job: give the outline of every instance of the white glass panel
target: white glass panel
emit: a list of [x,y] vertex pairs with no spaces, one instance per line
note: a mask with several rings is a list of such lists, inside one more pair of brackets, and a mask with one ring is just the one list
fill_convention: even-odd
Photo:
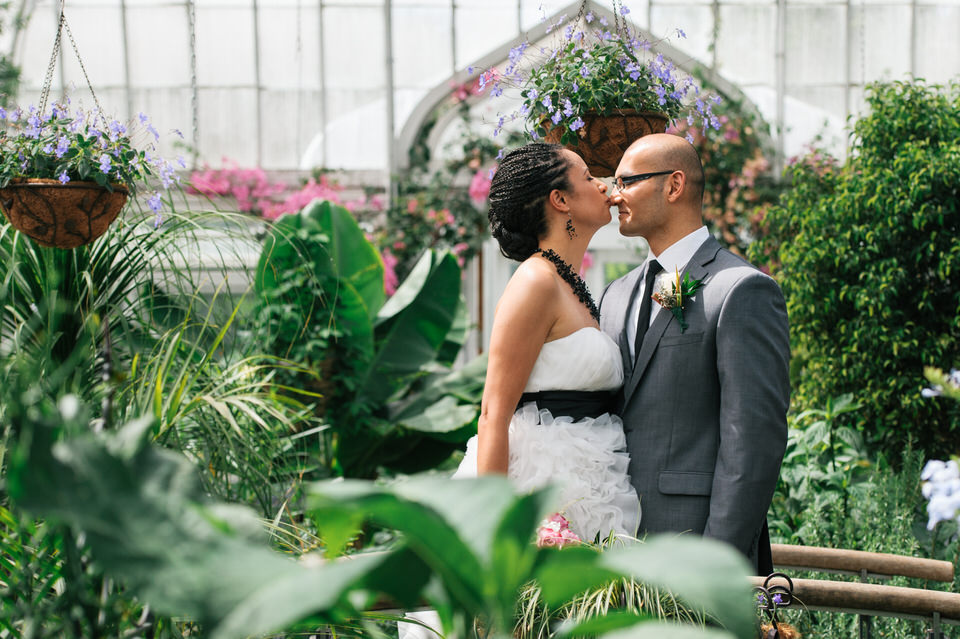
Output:
[[[546,17],[551,17],[561,9],[572,4],[564,0],[521,0],[521,6],[522,28],[525,31],[531,29],[540,25]],[[577,15],[575,10],[566,17],[571,20]]]
[[249,86],[255,83],[254,22],[252,9],[228,7],[205,8],[205,5],[198,5],[196,12],[196,36],[197,76],[200,86]]
[[776,67],[776,7],[772,5],[761,5],[721,5],[720,10],[720,27],[717,46],[718,71],[726,79],[735,83],[764,83],[772,85],[775,81]]
[[324,11],[324,32],[321,37],[325,60],[326,88],[350,88],[383,89],[386,85],[384,22],[383,10],[363,7],[340,8],[331,6]]
[[190,41],[188,15],[185,7],[171,6],[138,6],[128,8],[127,14],[131,85],[138,88],[173,87],[185,87],[190,85],[191,70],[190,63]]
[[785,103],[785,116],[787,124],[785,135],[785,156],[789,158],[805,153],[812,142],[819,136],[822,140],[818,143],[835,155],[841,156],[845,153],[846,139],[846,92],[845,88],[825,87],[802,87],[789,90]]
[[487,8],[458,8],[456,17],[457,49],[457,66],[463,68],[485,55],[492,49],[514,39],[518,35],[516,7],[501,3]]
[[332,94],[329,99],[330,117],[325,131],[327,147],[329,154],[326,164],[327,168],[355,170],[360,169],[376,169],[385,170],[387,166],[387,128],[386,103],[382,91],[339,91]]
[[266,87],[290,89],[319,89],[320,83],[319,58],[320,54],[319,11],[316,4],[312,3],[309,7],[262,7],[259,11],[261,84]]
[[910,71],[910,50],[911,8],[908,4],[899,6],[884,6],[852,7],[851,52],[851,83],[862,85],[866,82],[883,78],[900,78]]
[[[672,46],[704,64],[708,64],[712,58],[710,51],[713,35],[714,20],[711,7],[704,5],[662,5],[653,7],[651,34],[656,38],[664,38]],[[686,38],[677,37],[677,29],[685,32]],[[676,59],[677,64],[684,61]]]
[[790,85],[809,85],[831,83],[842,83],[846,81],[846,12],[844,7],[819,6],[794,6],[787,9],[786,57],[787,81]]
[[394,36],[394,76],[397,87],[430,88],[447,78],[453,73],[453,60],[451,30],[451,10],[447,7],[428,8],[418,7],[396,7],[393,12]]
[[261,96],[264,116],[260,136],[262,148],[262,167],[270,169],[289,169],[296,168],[315,134],[322,128],[320,117],[321,108],[319,91],[300,92],[296,91],[266,91]]
[[256,91],[252,89],[201,89],[199,93],[199,138],[197,146],[202,160],[216,166],[220,165],[222,158],[226,157],[242,166],[253,166],[257,163],[256,150],[257,129],[256,110],[257,98]]
[[960,27],[960,6],[920,6],[917,11],[917,26],[918,40],[921,44],[919,48],[916,71],[917,75],[933,82],[943,83],[955,78],[960,72]]

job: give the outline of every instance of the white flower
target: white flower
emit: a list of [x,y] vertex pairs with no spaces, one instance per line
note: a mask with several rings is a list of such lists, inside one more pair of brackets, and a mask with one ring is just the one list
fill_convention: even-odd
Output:
[[927,510],[929,515],[928,529],[933,529],[937,523],[955,518],[960,524],[960,468],[956,460],[943,461],[939,460],[929,460],[922,471],[920,480],[923,480],[922,493],[929,501]]

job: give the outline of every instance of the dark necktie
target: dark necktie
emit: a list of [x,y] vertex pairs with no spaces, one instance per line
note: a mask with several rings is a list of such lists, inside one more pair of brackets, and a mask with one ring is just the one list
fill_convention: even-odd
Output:
[[644,290],[638,316],[634,355],[634,361],[638,357],[643,341],[646,332],[649,326],[649,321],[652,301],[651,297],[654,292],[654,282],[657,275],[663,269],[657,260],[649,262],[647,271],[644,282]]

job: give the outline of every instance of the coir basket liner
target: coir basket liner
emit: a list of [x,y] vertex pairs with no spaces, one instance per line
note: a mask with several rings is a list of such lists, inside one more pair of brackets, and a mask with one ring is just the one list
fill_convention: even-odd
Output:
[[93,182],[70,182],[62,185],[58,180],[42,179],[26,179],[13,181],[0,191],[0,206],[13,227],[44,246],[68,249],[87,244],[103,234],[122,209],[128,197],[127,187],[118,184],[112,185],[112,191]]

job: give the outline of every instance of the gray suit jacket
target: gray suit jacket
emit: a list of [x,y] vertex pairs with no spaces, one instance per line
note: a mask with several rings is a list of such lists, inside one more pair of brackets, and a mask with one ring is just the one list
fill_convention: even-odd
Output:
[[684,333],[670,311],[662,308],[647,332],[635,361],[630,360],[625,328],[631,300],[641,283],[642,266],[608,285],[601,298],[601,328],[619,342],[624,360],[625,379],[622,412],[630,461],[629,473],[642,501],[641,532],[687,531],[729,542],[756,564],[761,530],[777,481],[787,438],[786,415],[789,399],[789,342],[787,316],[783,296],[775,281],[724,248],[712,236],[697,251],[685,269],[692,278],[704,279],[704,287],[684,305],[684,317],[689,326]]

